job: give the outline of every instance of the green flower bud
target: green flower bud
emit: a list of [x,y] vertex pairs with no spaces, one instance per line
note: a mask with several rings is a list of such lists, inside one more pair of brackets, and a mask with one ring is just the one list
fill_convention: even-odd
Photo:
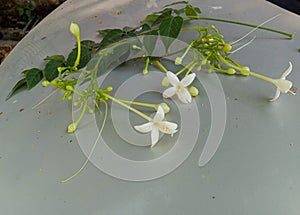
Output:
[[161,106],[163,109],[165,114],[169,112],[170,111],[170,107],[165,103],[160,103],[159,106]]
[[248,76],[250,73],[250,68],[246,66],[244,66],[240,68],[240,71],[241,75],[246,76]]
[[236,74],[236,70],[232,68],[228,68],[230,69],[225,70],[226,73],[230,75]]
[[58,82],[57,80],[52,80],[51,83],[52,85],[57,86]]
[[92,113],[93,115],[94,111],[89,105],[88,107],[88,111],[91,115]]
[[113,87],[112,86],[108,86],[106,89],[107,92],[109,92],[113,90]]
[[205,54],[207,56],[208,56],[212,53],[209,51],[205,51],[204,55]]
[[67,68],[63,67],[58,67],[57,70],[60,74],[61,73]]
[[74,89],[73,86],[69,85],[67,85],[66,88],[66,90],[71,91],[75,90]]
[[133,50],[134,49],[141,50],[142,48],[136,45],[132,45]]
[[177,57],[175,60],[175,65],[181,65],[182,63],[182,57]]
[[192,86],[188,88],[189,93],[190,91],[191,96],[195,97],[196,96],[199,94],[199,91],[196,87]]
[[148,74],[148,69],[145,67],[143,70],[143,74],[145,75]]
[[201,65],[205,65],[207,62],[207,58],[205,58],[201,60]]
[[43,81],[42,84],[42,86],[46,87],[50,85],[50,82],[48,81]]
[[72,100],[73,96],[73,94],[71,94],[68,96],[68,100]]
[[71,23],[70,27],[70,31],[76,38],[80,36],[80,30],[79,26],[75,23]]
[[198,71],[200,71],[202,67],[202,64],[199,64],[196,69]]
[[231,45],[226,43],[224,46],[224,49],[223,49],[226,54],[230,54],[230,52],[232,48],[232,46]]
[[62,97],[61,99],[63,100],[67,100],[66,99],[68,92],[65,92]]
[[169,84],[169,81],[167,77],[164,77],[162,81],[162,86],[166,86],[165,87],[169,86],[170,82]]
[[68,127],[68,131],[67,129],[68,133],[72,133],[75,132],[76,128],[77,128],[77,124],[75,123],[71,123]]
[[78,106],[79,104],[79,102],[77,101],[73,103],[75,105],[73,106]]

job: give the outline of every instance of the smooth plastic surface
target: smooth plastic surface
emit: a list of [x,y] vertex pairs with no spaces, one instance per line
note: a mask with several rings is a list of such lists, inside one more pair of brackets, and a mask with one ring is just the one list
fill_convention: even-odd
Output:
[[[157,8],[148,9],[145,1],[125,1],[69,0],[59,7],[22,40],[0,67],[0,164],[0,208],[1,214],[11,215],[16,214],[141,214],[191,214],[266,215],[299,214],[300,184],[300,137],[299,96],[283,95],[274,103],[267,102],[276,92],[272,85],[251,77],[239,77],[219,76],[225,91],[227,107],[227,119],[225,132],[220,147],[210,162],[202,168],[198,167],[198,161],[208,134],[210,121],[205,114],[210,111],[207,96],[196,101],[203,104],[201,115],[201,131],[196,147],[184,163],[168,175],[158,179],[145,182],[127,182],[107,175],[94,166],[89,164],[77,178],[65,184],[61,184],[60,180],[69,176],[81,166],[86,158],[79,145],[75,136],[66,133],[66,127],[72,119],[71,104],[60,100],[61,94],[56,94],[36,109],[30,109],[52,90],[38,86],[29,92],[24,91],[5,101],[6,96],[15,82],[20,78],[20,73],[23,69],[42,66],[44,56],[58,53],[67,54],[72,48],[75,42],[68,30],[70,22],[77,22],[81,27],[83,39],[98,39],[96,29],[129,26],[135,26],[147,13]],[[300,17],[260,0],[247,1],[243,0],[208,0],[200,1],[190,1],[201,8],[204,16],[216,17],[249,22],[258,24],[277,14],[283,14],[278,18],[267,25],[296,34],[292,41],[277,34],[261,31],[252,34],[258,36],[251,45],[234,54],[241,64],[249,65],[255,71],[274,77],[279,77],[292,61],[294,70],[289,77],[297,88],[300,84],[300,54],[297,50],[300,46]],[[234,41],[251,29],[230,24],[214,23],[225,36],[227,41]],[[172,1],[157,1],[159,8]],[[122,153],[123,149],[112,145],[114,147]],[[200,20],[200,24],[212,24]],[[117,15],[119,9],[122,13]]]

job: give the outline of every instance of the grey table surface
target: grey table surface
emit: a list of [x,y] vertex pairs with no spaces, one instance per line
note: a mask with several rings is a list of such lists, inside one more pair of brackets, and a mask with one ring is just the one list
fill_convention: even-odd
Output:
[[[37,86],[29,92],[25,91],[17,94],[12,99],[5,101],[6,96],[13,85],[20,77],[20,73],[24,68],[41,67],[45,56],[58,53],[67,54],[75,42],[68,31],[69,22],[78,22],[81,26],[83,39],[98,39],[96,32],[98,28],[133,26],[148,12],[157,8],[148,9],[145,1],[130,1],[68,0],[45,19],[21,41],[0,67],[0,163],[0,212],[5,215],[16,214],[200,214],[212,215],[221,214],[236,215],[247,214],[298,215],[300,210],[300,137],[299,96],[283,95],[274,104],[267,101],[276,92],[273,86],[255,78],[244,78],[219,76],[226,96],[226,110],[227,118],[225,132],[219,149],[211,161],[202,168],[197,165],[209,127],[209,122],[201,124],[202,128],[197,145],[183,164],[167,175],[154,180],[139,182],[121,180],[104,173],[90,163],[77,178],[65,184],[60,183],[61,179],[67,177],[79,168],[86,158],[79,145],[75,135],[66,134],[66,126],[72,119],[70,103],[60,101],[60,95],[56,94],[37,109],[30,108],[48,94],[50,89]],[[283,14],[267,25],[296,34],[294,40],[288,40],[277,34],[260,31],[255,31],[256,39],[251,45],[234,54],[241,64],[250,65],[253,70],[274,77],[279,77],[291,60],[294,69],[289,78],[296,85],[300,86],[300,54],[297,50],[300,46],[300,17],[262,0],[248,1],[244,0],[206,0],[191,2],[200,7],[206,16],[238,20],[253,23],[260,23],[277,14]],[[228,41],[232,41],[247,33],[248,28],[227,24],[215,23]],[[157,1],[159,8],[172,1]],[[208,107],[204,104],[202,115]],[[201,22],[207,26],[211,22]],[[123,11],[119,16],[117,10]]]

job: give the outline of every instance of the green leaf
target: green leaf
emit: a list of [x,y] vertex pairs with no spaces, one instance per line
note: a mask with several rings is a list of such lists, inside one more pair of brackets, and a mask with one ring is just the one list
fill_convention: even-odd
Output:
[[155,21],[159,16],[158,14],[151,14],[147,16],[146,17],[145,19],[140,22],[142,23],[151,23]]
[[186,7],[185,11],[186,15],[187,16],[191,18],[195,18],[197,15],[201,13],[201,10],[199,8],[195,7],[191,6],[193,5],[187,4]]
[[22,88],[25,88],[26,86],[26,78],[22,78],[24,79],[19,80],[15,85],[7,96],[6,99],[7,100],[13,96],[16,91]]
[[59,72],[58,72],[57,68],[60,67],[65,66],[65,65],[64,61],[50,60],[46,65],[43,71],[44,77],[47,79],[45,80],[51,81],[58,77]]
[[43,74],[41,70],[36,68],[33,68],[28,70],[24,73],[26,74],[25,77],[27,85],[27,89],[29,90],[31,89],[35,86],[42,80],[43,76]]
[[176,9],[174,9],[174,13],[178,14],[176,15],[180,15],[184,13],[185,13],[185,8],[182,8],[178,10]]
[[53,56],[48,56],[43,60],[48,61],[52,61],[52,60],[61,62],[65,62],[65,57],[62,55],[51,55]]
[[107,32],[107,33],[104,37],[100,43],[100,48],[103,48],[108,46],[109,45],[119,41],[122,39],[123,31],[120,29],[112,29],[112,30]]
[[177,16],[175,17],[171,17],[162,21],[159,27],[159,31],[161,36],[165,36],[162,39],[163,42],[166,48],[167,51],[169,47],[175,38],[177,38],[181,30],[181,28],[183,23],[183,19],[181,16]]
[[142,27],[142,29],[141,31],[138,32],[142,32],[150,30],[151,28],[148,24],[144,24],[140,27]]
[[186,1],[177,1],[179,2],[175,2],[164,6],[164,8],[167,7],[180,4],[188,4],[188,2]]
[[102,30],[98,30],[97,32],[103,37],[104,37],[110,32],[114,30],[120,30],[118,29],[104,29]]
[[201,9],[197,7],[193,7],[194,10],[199,14],[203,13],[202,12]]
[[164,12],[160,15],[158,17],[153,23],[152,26],[159,24],[163,21],[172,17],[172,12],[173,10],[169,8],[166,8]]
[[95,48],[96,45],[97,47],[97,43],[95,41],[89,40],[83,40],[82,42],[81,40],[81,45],[91,49]]
[[[85,47],[81,47],[81,55],[79,65],[78,64],[77,68],[80,69],[84,67],[85,67],[90,60],[92,56],[91,55],[91,50],[89,48]],[[78,49],[77,47],[72,50],[72,51],[68,56],[66,64],[68,65],[66,66],[73,66],[76,60],[77,56]]]
[[122,29],[124,34],[129,34],[127,33],[132,32],[136,29],[131,27],[126,26]]

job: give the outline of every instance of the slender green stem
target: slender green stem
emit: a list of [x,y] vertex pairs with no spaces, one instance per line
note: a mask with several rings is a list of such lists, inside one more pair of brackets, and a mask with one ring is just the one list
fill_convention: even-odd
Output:
[[112,96],[106,93],[103,93],[102,95],[111,100],[121,105],[122,106],[127,108],[133,112],[137,114],[145,119],[149,121],[153,121],[152,120],[150,117],[134,108],[130,106],[119,100],[119,99]]
[[180,58],[183,59],[186,55],[188,52],[192,47],[194,43],[194,41],[192,41],[188,46],[183,54]]
[[230,67],[231,67],[240,71],[242,69],[238,66],[230,63],[221,55],[218,55],[219,59],[225,64]]
[[77,56],[76,60],[74,64],[74,69],[75,67],[76,69],[79,64],[81,56],[81,47],[80,34],[76,37],[77,39],[78,48],[77,51]]
[[129,101],[130,100],[119,99],[118,97],[118,100],[124,103],[136,105],[147,107],[150,107],[156,109],[157,105],[158,104],[153,104],[141,102]]
[[186,76],[190,75],[189,74],[197,64],[195,61],[189,68],[185,75]]
[[212,69],[219,72],[226,73],[226,71],[224,69],[218,68],[214,66],[212,66]]
[[258,28],[259,29],[268,31],[284,35],[290,38],[291,40],[294,36],[294,34],[292,34],[278,30],[262,26],[260,26],[248,23],[242,22],[231,20],[222,19],[216,18],[206,17],[194,16],[190,16],[190,18],[194,19],[203,20],[212,21],[216,21],[221,22],[234,24],[246,26],[254,28]]
[[189,64],[188,62],[188,65],[187,65],[180,70],[175,74],[177,76],[181,74],[182,73],[191,66],[194,62],[192,60]]
[[84,104],[83,108],[79,117],[76,121],[75,123],[76,127],[77,127],[77,126],[83,117],[86,111],[88,105],[86,100],[86,102]]
[[143,71],[143,74],[147,74],[148,72],[148,68],[150,60],[150,57],[147,57],[146,59],[146,63],[145,67]]
[[157,60],[155,61],[158,66],[159,66],[166,74],[168,71],[165,66],[163,66],[159,60]]
[[253,72],[250,71],[249,74],[253,76],[261,79],[272,83],[274,82],[274,79],[270,78],[260,74]]

